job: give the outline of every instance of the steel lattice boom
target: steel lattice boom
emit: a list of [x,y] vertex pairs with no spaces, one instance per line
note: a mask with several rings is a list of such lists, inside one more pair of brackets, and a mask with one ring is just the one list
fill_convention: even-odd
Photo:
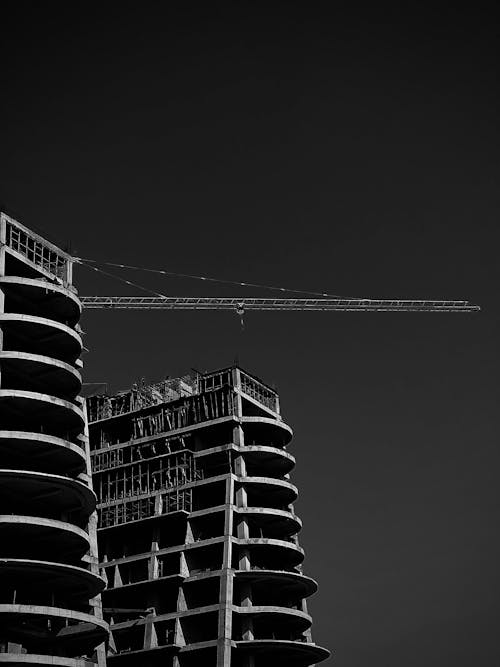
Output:
[[481,310],[479,306],[471,304],[467,301],[453,300],[392,300],[321,298],[228,298],[206,297],[164,297],[112,296],[82,296],[81,300],[83,307],[87,309],[183,310],[231,310],[239,312],[254,310],[295,311],[361,311],[394,312],[398,311],[411,312],[472,312]]

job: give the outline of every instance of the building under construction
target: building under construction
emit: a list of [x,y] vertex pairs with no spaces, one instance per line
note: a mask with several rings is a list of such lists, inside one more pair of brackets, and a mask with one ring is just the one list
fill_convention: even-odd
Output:
[[105,666],[105,641],[108,636],[107,623],[103,620],[99,594],[105,584],[98,572],[95,505],[96,499],[91,487],[90,458],[84,400],[80,397],[82,340],[78,328],[81,306],[72,283],[72,257],[4,214],[0,214],[0,665],[29,665],[71,667]]
[[94,488],[98,498],[100,572],[107,583],[103,596],[103,609],[111,628],[107,661],[110,667],[170,666],[264,667],[282,659],[282,664],[304,667],[324,660],[329,652],[312,643],[306,598],[316,591],[316,582],[302,573],[303,552],[296,538],[302,524],[292,508],[298,492],[288,478],[295,462],[287,448],[293,433],[281,418],[277,393],[239,367],[231,367],[211,373],[197,374],[148,386],[143,384],[116,395],[94,395],[87,399]]

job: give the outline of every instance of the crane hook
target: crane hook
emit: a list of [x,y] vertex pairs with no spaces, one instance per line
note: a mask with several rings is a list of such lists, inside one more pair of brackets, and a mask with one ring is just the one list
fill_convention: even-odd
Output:
[[236,313],[240,316],[241,330],[243,331],[245,327],[244,326],[244,318],[243,320],[244,312],[244,304],[242,303],[238,303],[236,309]]

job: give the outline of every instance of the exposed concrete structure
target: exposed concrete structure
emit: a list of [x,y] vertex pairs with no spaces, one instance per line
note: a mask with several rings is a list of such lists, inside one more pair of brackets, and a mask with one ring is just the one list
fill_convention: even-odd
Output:
[[98,574],[95,499],[91,486],[90,459],[87,426],[83,400],[80,396],[82,363],[79,358],[83,346],[78,328],[81,307],[72,283],[72,260],[66,253],[4,214],[0,214],[0,664],[75,667],[105,666],[104,642],[108,635],[107,623],[103,620],[99,594],[105,583]]
[[140,387],[112,396],[90,396],[87,402],[94,487],[98,497],[99,530],[98,537],[102,571],[108,587],[103,593],[103,606],[111,625],[108,667],[172,666],[265,667],[281,660],[283,665],[303,667],[325,660],[329,652],[313,644],[305,599],[317,590],[316,583],[302,573],[303,552],[296,538],[302,524],[292,508],[298,492],[288,478],[296,460],[286,449],[293,435],[280,416],[278,396],[272,389],[237,367]]

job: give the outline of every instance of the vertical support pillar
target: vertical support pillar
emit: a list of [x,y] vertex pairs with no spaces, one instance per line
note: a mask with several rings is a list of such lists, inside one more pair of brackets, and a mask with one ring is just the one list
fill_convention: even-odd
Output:
[[73,271],[73,260],[69,260],[65,262],[65,267],[63,279],[65,286],[69,286],[72,285]]
[[[242,614],[241,624],[242,622],[242,639],[245,641],[253,641],[255,637],[253,625],[253,616],[246,614]],[[242,584],[240,605],[243,607],[251,607],[253,603],[252,594],[252,588],[250,583],[246,582]],[[254,664],[253,660],[253,656],[248,656],[248,660],[247,665],[251,665]]]
[[151,580],[157,579],[159,576],[159,570],[158,559],[157,554],[159,550],[159,529],[154,527],[153,532],[151,546],[151,554],[148,565],[148,579]]
[[[220,582],[220,604],[217,651],[217,667],[231,667],[232,618],[233,590],[233,582],[234,572],[232,568],[233,526],[233,518],[234,514],[233,507],[235,501],[234,494],[234,485],[235,477],[231,472],[227,477],[226,484],[224,542],[223,567]],[[233,445],[244,446],[244,436],[241,422],[242,414],[242,404],[240,391],[241,387],[241,380],[239,368],[234,367],[232,371],[233,399],[233,409],[237,422],[233,429]]]
[[236,502],[236,506],[239,507],[243,508],[247,507],[247,492],[245,487],[244,486],[240,486],[236,492],[236,497],[235,498]]
[[246,465],[244,457],[240,455],[236,457],[234,464],[235,470],[235,474],[239,477],[245,477],[247,476]]
[[[3,277],[5,274],[6,240],[6,221],[4,216],[0,211],[0,277]],[[4,313],[4,306],[5,304],[4,293],[0,287],[0,314]],[[3,332],[0,327],[0,350],[4,349],[3,348]],[[1,368],[0,370],[0,388],[1,386]]]
[[[90,568],[93,573],[99,574],[97,534],[97,512],[94,510],[88,521],[88,529],[90,548],[89,552],[90,560]],[[84,399],[79,397],[75,400],[77,400],[85,416],[83,439],[86,457],[86,470],[83,476],[86,477],[87,483],[92,490],[92,476],[90,450],[90,443],[87,413]],[[93,610],[94,616],[99,619],[103,619],[101,596],[99,595],[89,601],[90,606]],[[101,643],[96,650],[98,667],[106,667],[106,648],[105,643]]]
[[153,622],[156,615],[156,613],[153,609],[146,617],[146,622],[144,625],[144,633],[143,648],[146,650],[158,647],[158,642],[156,630]]
[[6,220],[3,214],[0,212],[0,277],[5,276],[5,259],[6,251],[5,251],[7,239],[6,236],[6,228],[7,230]]
[[[305,637],[307,642],[310,643],[312,642],[312,631],[310,626],[309,628],[304,631],[303,634]],[[302,611],[307,614],[308,612],[307,604],[307,600],[303,597],[301,600],[300,606]]]
[[234,476],[230,473],[226,479],[225,515],[224,536],[223,560],[220,583],[218,634],[217,647],[217,667],[231,667],[232,614],[233,596],[233,582],[234,572],[232,568],[232,557],[233,511],[234,483]]
[[[234,391],[235,409],[235,414],[237,418],[241,419],[242,415],[242,410],[241,387],[241,376],[240,369],[235,366],[232,370],[232,379]],[[239,442],[235,444],[240,444]]]

